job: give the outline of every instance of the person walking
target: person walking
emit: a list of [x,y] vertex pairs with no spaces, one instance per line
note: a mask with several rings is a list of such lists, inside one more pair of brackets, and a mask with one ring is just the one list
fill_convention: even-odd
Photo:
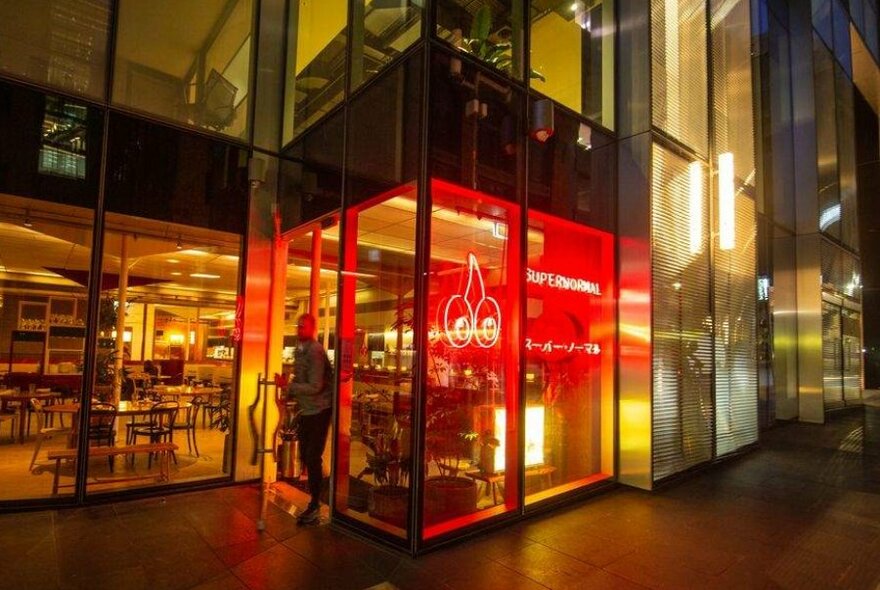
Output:
[[313,523],[318,520],[320,512],[320,499],[323,480],[323,456],[332,414],[331,406],[333,382],[333,371],[324,348],[315,338],[317,322],[312,314],[303,314],[297,320],[297,335],[299,343],[295,353],[293,377],[287,388],[287,395],[298,403],[300,414],[298,432],[300,450],[304,465],[307,471],[310,502],[306,510],[298,516],[298,521],[304,524]]

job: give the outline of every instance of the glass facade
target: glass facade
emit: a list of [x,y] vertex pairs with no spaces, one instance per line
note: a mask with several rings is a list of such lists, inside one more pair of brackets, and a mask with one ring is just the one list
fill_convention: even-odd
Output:
[[530,2],[530,36],[531,84],[532,88],[609,129],[614,129],[614,37],[614,1],[606,0],[597,2]]
[[815,0],[799,9],[774,0],[529,1],[390,0],[154,2],[79,0],[0,10],[0,245],[0,503],[70,505],[112,495],[264,479],[278,498],[300,503],[308,486],[298,456],[296,408],[281,384],[283,374],[297,375],[301,315],[314,316],[317,342],[328,353],[320,384],[334,405],[316,496],[329,505],[329,518],[413,554],[617,483],[649,489],[694,467],[749,449],[776,419],[823,420],[826,411],[861,403],[866,325],[872,317],[861,290],[874,278],[859,207],[871,191],[878,141],[855,130],[876,126],[877,97],[865,81],[878,76],[875,0]]
[[195,2],[166,1],[143,3],[136,0],[119,1],[112,99],[116,104],[163,118],[241,139],[247,139],[249,131],[249,96],[251,88],[252,40],[254,7],[252,0],[238,0],[234,2],[212,2],[208,5]]

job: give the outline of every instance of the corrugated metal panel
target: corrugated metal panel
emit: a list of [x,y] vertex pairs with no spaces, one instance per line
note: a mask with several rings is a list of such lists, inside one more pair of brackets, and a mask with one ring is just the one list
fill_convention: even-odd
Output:
[[822,329],[823,391],[825,405],[826,409],[840,408],[844,405],[843,396],[843,381],[841,335],[841,307],[827,302],[822,303]]
[[862,352],[861,329],[861,313],[844,308],[842,315],[843,389],[845,403],[861,402],[863,385],[862,380]]
[[653,148],[652,207],[653,373],[653,457],[654,480],[661,479],[711,458],[713,422],[712,393],[712,346],[710,301],[708,223],[708,184],[704,167],[699,163],[699,183],[692,184],[690,163],[655,144]]
[[718,455],[726,454],[756,441],[758,436],[757,412],[756,273],[756,229],[755,202],[741,193],[736,199],[735,248],[730,250],[716,249],[715,272],[715,395],[716,451]]
[[705,155],[708,150],[707,46],[705,0],[652,0],[651,9],[652,47],[652,92],[653,122],[655,126],[697,152]]

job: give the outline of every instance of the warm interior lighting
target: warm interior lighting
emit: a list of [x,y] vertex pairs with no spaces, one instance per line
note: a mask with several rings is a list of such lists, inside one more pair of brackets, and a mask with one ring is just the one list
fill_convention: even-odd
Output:
[[[545,410],[543,405],[536,405],[526,407],[525,444],[525,456],[524,463],[525,467],[544,464],[544,424]],[[494,437],[498,440],[498,445],[495,449],[494,466],[496,472],[504,471],[506,447],[505,443],[506,423],[506,408],[496,406],[494,418]]]
[[169,342],[173,344],[183,344],[185,340],[184,334],[179,333],[169,334]]
[[180,261],[178,259],[170,258],[166,260],[168,261],[167,262],[171,264],[179,264]]
[[689,220],[690,254],[698,254],[702,250],[703,198],[703,179],[702,166],[699,161],[694,161],[689,164]]
[[735,197],[734,174],[734,159],[732,153],[726,152],[718,156],[719,232],[719,247],[723,250],[732,250],[735,246]]
[[217,279],[221,278],[220,275],[205,273],[191,273],[189,276],[192,278],[213,279]]

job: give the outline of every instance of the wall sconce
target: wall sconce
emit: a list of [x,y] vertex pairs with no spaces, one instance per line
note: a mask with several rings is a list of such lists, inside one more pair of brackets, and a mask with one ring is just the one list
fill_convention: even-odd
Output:
[[530,134],[532,138],[541,143],[544,143],[552,137],[555,131],[554,118],[554,109],[552,101],[548,99],[540,99],[532,102]]
[[719,246],[721,250],[732,250],[735,246],[735,198],[734,157],[731,151],[718,155],[718,168]]
[[689,237],[690,253],[695,255],[700,253],[702,249],[703,239],[703,176],[702,165],[698,160],[690,163],[688,167],[689,185]]

